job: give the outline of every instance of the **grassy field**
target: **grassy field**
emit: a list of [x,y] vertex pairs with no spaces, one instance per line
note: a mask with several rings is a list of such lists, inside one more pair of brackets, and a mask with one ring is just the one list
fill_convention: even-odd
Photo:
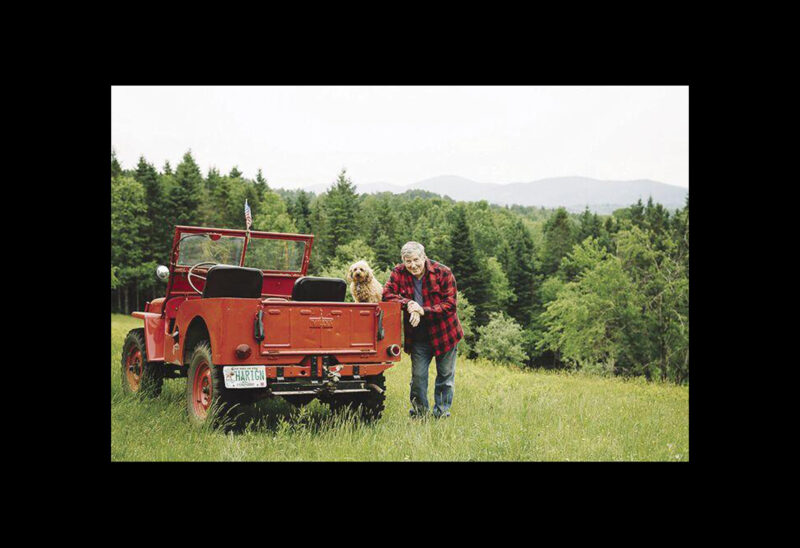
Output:
[[[383,419],[370,426],[346,417],[331,417],[327,407],[316,401],[298,411],[280,398],[260,402],[238,420],[239,427],[229,431],[191,427],[187,420],[184,399],[185,379],[166,380],[162,397],[147,401],[123,394],[120,383],[120,353],[127,330],[142,326],[140,319],[112,314],[111,377],[111,458],[115,461],[577,461],[688,461],[688,387],[560,373],[516,370],[479,361],[458,360],[454,404],[450,419],[413,421],[408,416],[410,361],[404,353],[401,363],[387,371],[387,401]],[[429,395],[431,400],[436,367],[432,363]]]

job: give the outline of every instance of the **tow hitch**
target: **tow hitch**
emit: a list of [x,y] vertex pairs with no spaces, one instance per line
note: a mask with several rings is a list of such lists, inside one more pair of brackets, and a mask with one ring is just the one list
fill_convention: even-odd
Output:
[[311,395],[324,397],[347,393],[367,393],[370,389],[374,390],[379,387],[371,388],[364,380],[354,379],[341,379],[337,372],[331,371],[332,376],[322,381],[301,382],[293,381],[276,381],[270,380],[268,385],[271,395],[277,396],[292,395]]

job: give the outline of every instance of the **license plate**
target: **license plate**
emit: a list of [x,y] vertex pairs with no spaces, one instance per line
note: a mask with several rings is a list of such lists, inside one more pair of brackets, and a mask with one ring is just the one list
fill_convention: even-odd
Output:
[[267,386],[265,366],[262,365],[258,366],[225,366],[223,369],[224,382],[226,388],[259,388]]

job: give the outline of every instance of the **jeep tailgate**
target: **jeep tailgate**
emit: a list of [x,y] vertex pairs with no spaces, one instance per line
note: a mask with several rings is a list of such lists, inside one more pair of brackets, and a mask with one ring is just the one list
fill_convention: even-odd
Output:
[[263,308],[264,338],[260,345],[260,355],[315,354],[359,355],[367,357],[375,357],[379,348],[384,346],[384,340],[378,341],[378,331],[381,313],[384,308],[394,310],[395,303],[362,303],[296,302],[264,301]]

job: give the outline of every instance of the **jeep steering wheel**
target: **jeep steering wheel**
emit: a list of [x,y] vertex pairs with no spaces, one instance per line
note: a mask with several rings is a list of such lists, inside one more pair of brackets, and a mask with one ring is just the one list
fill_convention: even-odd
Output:
[[188,269],[187,276],[187,280],[192,289],[198,293],[198,294],[202,295],[202,291],[196,288],[192,281],[192,276],[205,280],[207,277],[194,273],[194,270],[199,267],[205,265],[210,266],[217,265],[217,262],[209,261],[204,261],[195,264]]

